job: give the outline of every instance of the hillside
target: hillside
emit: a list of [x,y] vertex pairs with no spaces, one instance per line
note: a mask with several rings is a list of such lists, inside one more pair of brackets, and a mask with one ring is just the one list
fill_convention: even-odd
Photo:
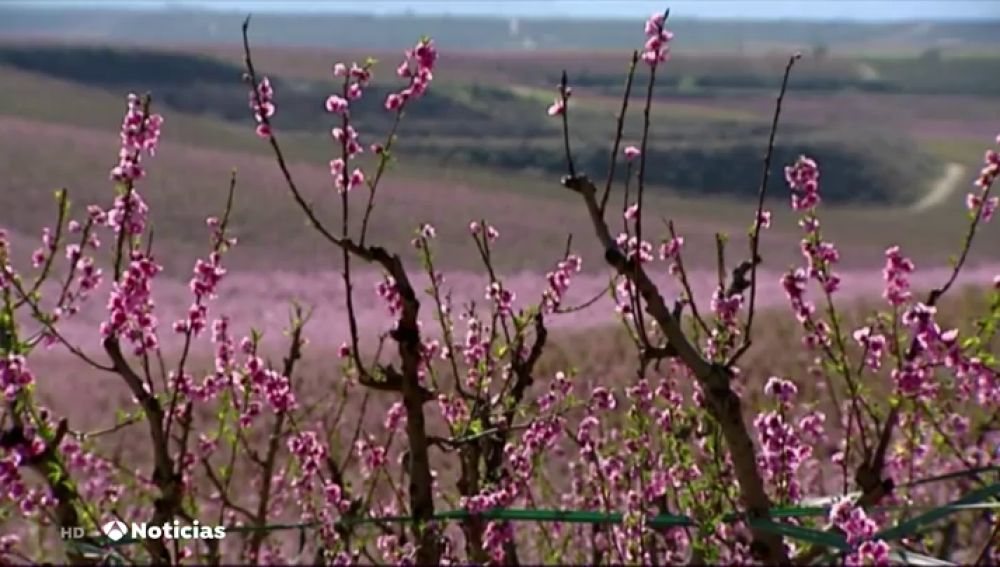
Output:
[[[236,267],[310,271],[335,267],[338,261],[314,238],[289,200],[266,145],[252,135],[239,52],[226,45],[140,49],[77,43],[0,41],[0,206],[3,224],[25,239],[51,218],[51,190],[65,185],[78,205],[109,200],[107,173],[115,154],[125,92],[151,90],[158,109],[167,116],[162,146],[143,189],[156,211],[158,242],[173,273],[184,274],[203,245],[202,216],[221,201],[229,170],[237,166],[240,180],[236,216],[243,245],[233,260]],[[476,267],[476,253],[464,233],[467,220],[486,217],[503,229],[505,251],[498,252],[497,263],[511,270],[546,270],[555,259],[522,251],[561,248],[568,234],[582,231],[585,213],[556,184],[564,169],[559,123],[545,115],[560,68],[580,83],[572,99],[573,151],[581,169],[602,178],[620,95],[596,79],[624,71],[621,55],[565,53],[539,55],[444,53],[433,90],[407,115],[401,131],[399,160],[391,170],[374,223],[385,244],[403,249],[420,221],[434,222],[442,236],[441,266],[456,269]],[[961,233],[962,193],[1000,119],[996,93],[988,93],[993,77],[964,68],[962,82],[980,94],[924,93],[914,72],[897,92],[854,89],[849,81],[862,79],[863,67],[891,59],[804,59],[788,96],[777,143],[771,189],[776,222],[769,241],[768,266],[778,270],[797,259],[795,220],[786,211],[781,167],[801,153],[813,154],[823,163],[827,233],[842,245],[846,264],[877,265],[886,244],[899,243],[934,266],[944,264]],[[740,237],[745,231],[758,181],[782,58],[690,55],[681,53],[667,66],[652,117],[650,200],[659,217],[672,218],[689,238],[693,264],[710,265],[715,230]],[[359,59],[361,52],[261,47],[256,54],[258,68],[275,79],[279,111],[275,120],[297,176],[324,216],[337,211],[326,168],[334,152],[322,103],[333,87],[328,72],[333,61]],[[381,61],[374,85],[355,114],[366,143],[377,141],[390,126],[380,100],[396,80],[390,73],[399,53],[375,52]],[[625,143],[637,143],[642,128],[638,111],[626,122]],[[722,80],[736,72],[761,79],[757,87],[734,86]],[[936,64],[905,57],[895,64],[901,70]],[[600,261],[590,249],[585,256],[588,269]],[[996,251],[981,250],[975,259],[996,258]],[[630,108],[641,108],[639,86]]]
[[[454,72],[422,100],[419,113],[412,113],[400,150],[417,155],[429,165],[471,167],[502,173],[560,175],[565,168],[559,123],[543,116],[547,94],[522,75],[520,84],[489,82]],[[697,61],[681,61],[664,79],[665,86],[653,116],[652,152],[660,167],[650,169],[647,180],[659,189],[690,196],[721,195],[751,200],[755,193],[763,141],[769,132],[767,113],[728,113],[719,107],[747,89],[720,80],[733,74],[732,68],[705,61],[706,72],[719,68],[715,83],[702,77],[681,93],[676,86],[686,80],[685,70]],[[6,46],[0,47],[0,64],[112,93],[152,91],[161,104],[184,113],[242,125],[248,120],[240,67],[229,61],[184,53],[83,46]],[[929,181],[943,169],[943,162],[916,145],[903,133],[880,131],[861,121],[822,126],[793,120],[787,120],[777,144],[774,174],[780,175],[781,165],[804,153],[826,156],[833,173],[824,180],[827,199],[834,203],[913,203],[929,188]],[[581,72],[578,80],[583,90],[574,100],[573,129],[577,159],[590,171],[606,170],[613,97],[595,82],[594,75]],[[274,81],[281,110],[274,122],[285,131],[317,136],[330,129],[330,120],[321,120],[321,103],[333,88],[327,79],[282,76],[280,66]],[[394,85],[390,82],[371,87],[356,113],[360,131],[388,131],[392,118],[380,108],[382,100]],[[808,66],[791,93],[811,94],[837,74],[844,63]],[[636,142],[641,134],[640,116],[635,112],[625,126],[625,138]],[[762,79],[766,66],[748,70]],[[539,69],[555,69],[551,63],[540,62]]]

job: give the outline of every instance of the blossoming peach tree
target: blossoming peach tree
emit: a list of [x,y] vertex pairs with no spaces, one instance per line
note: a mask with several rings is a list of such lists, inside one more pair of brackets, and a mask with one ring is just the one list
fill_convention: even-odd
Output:
[[[0,389],[5,397],[0,424],[0,559],[8,563],[373,563],[810,563],[883,564],[931,555],[984,564],[1000,559],[997,518],[987,501],[1000,492],[990,476],[998,462],[996,418],[1000,394],[995,338],[1000,318],[1000,277],[987,284],[987,309],[962,332],[938,326],[937,306],[954,285],[978,230],[998,207],[991,189],[1000,170],[1000,157],[991,149],[968,202],[969,229],[950,277],[921,301],[909,287],[914,265],[897,246],[885,251],[883,306],[861,328],[849,328],[837,308],[839,252],[820,230],[820,165],[806,156],[784,168],[792,208],[801,215],[803,264],[781,277],[804,346],[816,362],[792,376],[752,380],[739,364],[754,345],[761,233],[771,225],[765,206],[773,143],[794,57],[789,60],[777,102],[745,259],[730,270],[725,264],[725,239],[719,237],[719,279],[707,311],[695,302],[683,259],[683,238],[670,222],[657,252],[644,219],[646,157],[655,82],[670,54],[666,13],[645,22],[646,45],[632,56],[603,187],[575,168],[571,147],[569,82],[565,74],[548,114],[563,124],[568,173],[561,184],[579,198],[609,269],[616,315],[634,344],[635,378],[583,391],[578,385],[587,368],[540,374],[539,365],[550,337],[546,321],[594,304],[568,305],[564,298],[582,262],[568,247],[555,260],[542,296],[523,301],[509,289],[492,261],[502,233],[482,218],[469,223],[470,240],[482,259],[486,303],[453,306],[445,276],[435,268],[433,226],[415,226],[412,255],[430,278],[426,290],[414,289],[412,263],[374,243],[368,227],[404,113],[416,108],[432,81],[439,54],[430,38],[421,39],[395,70],[403,86],[383,101],[396,120],[383,142],[365,145],[351,114],[373,79],[374,61],[332,67],[337,88],[324,105],[336,123],[330,175],[342,211],[339,219],[322,218],[303,196],[288,166],[272,121],[280,95],[253,64],[244,23],[245,73],[257,135],[271,147],[292,199],[342,263],[349,337],[330,366],[329,396],[306,395],[298,366],[307,345],[307,312],[295,306],[280,364],[266,359],[260,332],[233,328],[225,314],[209,314],[227,272],[223,260],[236,243],[229,226],[237,182],[234,172],[221,214],[208,219],[208,254],[194,265],[189,312],[164,329],[153,300],[160,269],[149,229],[150,212],[139,190],[164,122],[147,97],[129,96],[111,206],[92,205],[77,219],[64,190],[57,193],[58,218],[27,266],[19,267],[7,238],[0,236]],[[35,385],[55,378],[34,373],[31,360],[47,347],[59,348],[128,387],[133,403],[109,431],[78,433],[59,409],[42,405]],[[359,263],[373,265],[385,274],[376,291],[395,323],[368,345],[355,315],[353,277]],[[196,529],[191,537],[111,541],[98,528],[113,520],[165,527],[225,525],[225,539]],[[75,344],[59,329],[97,294],[108,297],[97,344]],[[648,66],[641,144],[622,148],[623,126],[638,64]],[[143,450],[139,465],[121,462],[103,441],[111,430],[126,433]],[[685,291],[669,304],[653,280],[663,270]],[[198,341],[212,346],[215,365],[200,369],[191,354]],[[824,383],[828,401],[802,399],[799,389]],[[386,400],[384,415],[368,420],[370,399]],[[764,403],[750,407],[747,392],[762,385]],[[342,418],[346,407],[361,407],[362,417],[351,423]],[[160,344],[163,332],[177,336],[179,349]],[[621,195],[621,212],[609,210],[613,192]],[[59,540],[65,530],[84,537]]]

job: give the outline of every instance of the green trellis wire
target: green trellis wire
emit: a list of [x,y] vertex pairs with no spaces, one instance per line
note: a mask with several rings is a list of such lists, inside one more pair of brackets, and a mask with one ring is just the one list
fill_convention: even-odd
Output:
[[[474,514],[466,510],[451,510],[434,514],[430,520],[441,522],[460,521],[472,518],[518,522],[599,524],[620,524],[624,514],[573,510],[498,508]],[[773,508],[767,518],[747,519],[748,526],[807,543],[826,547],[838,551],[847,551],[851,549],[844,536],[833,532],[798,526],[776,520],[794,518],[821,517],[829,513],[830,506],[798,506]],[[951,503],[936,507],[877,533],[874,538],[892,542],[910,535],[948,516],[962,511],[1000,509],[1000,501],[990,500],[1000,495],[1000,481],[972,491]],[[303,530],[319,527],[319,522],[228,527],[226,533],[245,533],[263,531]],[[68,542],[83,551],[108,556],[109,548],[139,543],[138,539],[126,538],[115,541],[105,538],[96,538],[96,544],[81,542]],[[660,514],[645,518],[646,525],[656,528],[695,526],[695,522],[685,515]],[[944,474],[908,483],[903,487],[914,486],[975,475],[980,473],[1000,471],[1000,467],[991,466]],[[413,516],[386,516],[382,517],[344,517],[338,523],[359,525],[382,523],[405,523],[413,520]],[[731,513],[723,517],[724,522],[733,522],[746,518],[744,514]],[[902,508],[895,506],[884,506],[874,510],[893,510]],[[905,554],[912,558],[920,558],[919,554]]]

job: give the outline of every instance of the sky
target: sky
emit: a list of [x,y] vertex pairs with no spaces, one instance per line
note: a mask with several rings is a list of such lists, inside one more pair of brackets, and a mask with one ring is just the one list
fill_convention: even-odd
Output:
[[890,21],[909,20],[951,20],[1000,19],[1000,0],[664,0],[328,0],[38,0],[26,0],[16,4],[52,7],[76,6],[83,7],[124,7],[135,8],[192,7],[245,12],[342,12],[375,14],[462,15],[516,17],[540,17],[563,16],[581,18],[635,17],[661,11],[668,5],[677,18],[769,19]]

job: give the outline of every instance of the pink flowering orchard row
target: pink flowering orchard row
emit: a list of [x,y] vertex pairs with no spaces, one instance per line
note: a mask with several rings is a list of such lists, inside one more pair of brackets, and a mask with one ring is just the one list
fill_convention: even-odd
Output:
[[[147,98],[129,97],[118,164],[111,171],[117,194],[108,209],[93,204],[78,221],[61,191],[57,224],[44,230],[30,270],[18,270],[8,240],[0,233],[0,385],[6,401],[0,419],[0,562],[110,560],[159,564],[387,563],[392,564],[582,563],[807,563],[828,551],[765,531],[749,520],[775,506],[804,506],[824,496],[824,516],[775,520],[843,536],[849,550],[833,557],[843,565],[887,564],[899,543],[878,536],[913,509],[946,503],[985,480],[961,474],[949,482],[915,483],[926,476],[1000,465],[996,416],[1000,405],[996,334],[1000,321],[1000,276],[994,280],[983,318],[955,330],[940,327],[937,304],[955,281],[978,228],[994,215],[1000,160],[992,149],[967,201],[971,224],[952,278],[921,302],[909,282],[916,265],[896,246],[886,251],[884,308],[853,329],[837,309],[839,250],[822,234],[820,165],[804,156],[784,169],[792,209],[800,213],[802,263],[781,278],[810,363],[793,376],[760,377],[739,362],[762,330],[753,324],[758,259],[753,257],[722,275],[706,311],[695,304],[684,265],[684,238],[671,222],[658,247],[642,229],[648,121],[638,145],[613,144],[612,160],[625,159],[625,175],[609,176],[606,191],[620,184],[621,210],[609,216],[594,184],[576,173],[570,146],[567,77],[548,113],[563,120],[569,175],[563,183],[583,200],[609,266],[614,315],[634,343],[628,383],[604,383],[592,368],[541,370],[552,318],[599,303],[569,304],[568,292],[583,263],[571,250],[556,251],[540,297],[516,297],[492,262],[503,240],[500,230],[482,218],[469,222],[469,236],[483,263],[483,300],[455,306],[434,254],[435,228],[427,223],[416,226],[411,244],[430,285],[418,295],[402,257],[372,244],[367,229],[403,112],[429,89],[439,54],[426,37],[406,52],[395,74],[405,85],[386,96],[382,106],[397,119],[382,143],[363,144],[351,112],[375,78],[374,62],[335,64],[332,75],[339,87],[325,102],[332,124],[331,188],[341,202],[341,220],[320,218],[303,198],[285,160],[273,119],[281,94],[254,67],[244,25],[250,115],[274,153],[291,195],[316,230],[342,257],[350,340],[339,346],[320,385],[304,381],[298,364],[308,347],[305,309],[293,306],[283,358],[271,361],[273,330],[234,329],[225,313],[212,313],[212,299],[225,291],[225,257],[237,243],[228,228],[237,179],[234,173],[222,215],[207,218],[209,253],[192,268],[190,310],[168,329],[182,340],[176,352],[163,347],[155,297],[161,270],[147,232],[152,212],[139,193],[148,155],[153,157],[163,121]],[[133,398],[112,428],[82,433],[40,398],[37,382],[63,379],[31,371],[37,346],[59,347],[128,388]],[[59,527],[83,526],[90,532],[114,519],[137,522],[222,524],[243,530],[224,539],[107,547],[103,559],[81,547],[55,545]],[[968,561],[997,556],[995,517],[972,511],[960,516],[953,536],[905,541],[910,551]],[[553,508],[622,514],[617,524],[517,523],[482,515],[497,508]],[[67,342],[59,326],[97,292],[108,297],[98,348]],[[374,344],[362,343],[354,310],[357,293],[376,293],[395,322]],[[667,60],[672,39],[665,12],[646,21],[640,59],[655,70]],[[755,257],[760,234],[771,226],[766,172],[749,239]],[[354,290],[352,275],[361,261],[385,272],[374,290]],[[684,292],[669,307],[650,276],[661,271],[678,280]],[[199,368],[191,355],[198,341],[211,347],[213,364]],[[659,514],[685,515],[692,525],[664,527],[652,521]],[[127,462],[116,456],[114,436],[139,449]],[[453,508],[469,514],[452,522],[435,521],[435,514]],[[351,206],[363,211],[362,223],[349,224]],[[268,526],[297,525],[294,537]],[[646,117],[656,77],[649,76]]]

